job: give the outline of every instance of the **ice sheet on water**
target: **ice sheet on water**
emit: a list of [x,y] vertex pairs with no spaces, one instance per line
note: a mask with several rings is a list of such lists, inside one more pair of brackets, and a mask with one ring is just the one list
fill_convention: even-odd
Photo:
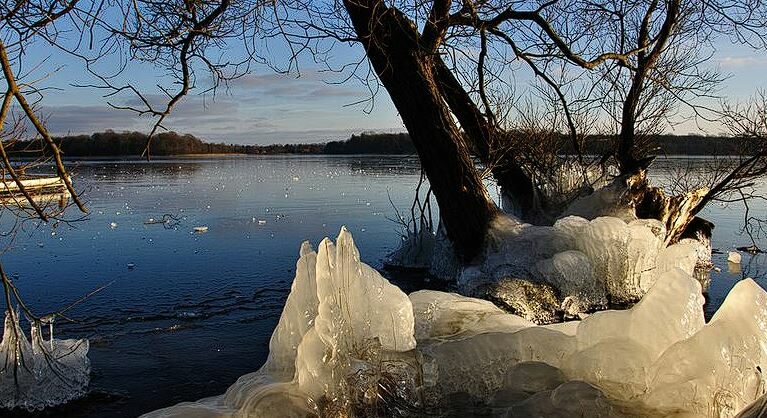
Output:
[[87,354],[89,347],[88,340],[63,340],[55,339],[51,336],[48,341],[43,338],[39,323],[33,323],[29,340],[20,327],[18,312],[6,312],[2,342],[0,342],[0,408],[9,409],[15,408],[33,411],[59,405],[84,396],[89,382],[90,364]]
[[[579,321],[540,326],[503,311],[486,301],[439,291],[419,291],[407,296],[362,262],[350,234],[343,229],[335,244],[326,239],[320,245],[318,254],[303,244],[291,294],[271,342],[269,360],[260,371],[242,377],[224,395],[151,413],[150,417],[405,416],[465,416],[469,415],[569,417],[576,413],[597,417],[689,417],[732,418],[765,393],[767,358],[767,293],[750,279],[738,283],[709,323],[704,325],[701,288],[690,272],[674,266],[658,273],[641,301],[628,310],[599,312]],[[591,223],[578,221],[586,229]],[[396,399],[391,405],[381,400]]]

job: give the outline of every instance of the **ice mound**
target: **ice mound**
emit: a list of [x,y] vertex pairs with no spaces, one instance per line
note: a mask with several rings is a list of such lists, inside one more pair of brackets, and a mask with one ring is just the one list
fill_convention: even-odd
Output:
[[335,244],[325,238],[316,253],[304,242],[291,293],[271,341],[269,358],[260,371],[241,377],[224,395],[149,413],[147,417],[423,416],[588,417],[708,417],[713,418],[756,417],[755,411],[763,408],[767,380],[762,372],[767,366],[767,293],[750,279],[737,284],[708,325],[703,320],[701,286],[691,273],[676,266],[657,272],[641,301],[628,310],[596,312],[583,320],[541,326],[504,311],[488,301],[437,291],[419,291],[407,296],[362,262],[350,234],[343,228]]
[[383,278],[377,271],[360,261],[359,253],[349,232],[343,227],[335,244],[327,238],[321,242],[316,254],[306,242],[302,244],[294,282],[281,317],[270,342],[270,354],[266,363],[258,372],[243,376],[222,396],[195,403],[189,403],[148,414],[157,417],[192,417],[247,416],[258,417],[355,416],[369,409],[380,411],[387,410],[381,399],[398,399],[393,404],[416,404],[415,390],[418,374],[417,364],[413,350],[416,346],[413,308],[407,295]]
[[[524,224],[500,215],[491,226],[485,251],[474,264],[463,269],[457,280],[459,290],[463,294],[492,299],[511,312],[539,323],[555,322],[558,316],[577,317],[582,313],[605,308],[609,303],[626,304],[638,301],[664,272],[679,268],[691,274],[710,257],[704,245],[692,239],[686,239],[668,247],[664,244],[665,228],[659,220],[641,219],[628,222],[616,217],[599,217],[590,221],[576,216],[561,218],[552,227]],[[541,300],[520,298],[520,288],[539,287],[537,293],[551,299],[540,285],[550,285],[556,290],[556,303],[540,304]],[[509,286],[510,281],[524,281],[527,285]]]
[[87,356],[89,345],[88,340],[55,340],[51,334],[47,341],[43,337],[39,322],[34,322],[30,333],[31,339],[27,339],[20,326],[18,312],[7,311],[5,316],[3,338],[0,344],[0,409],[21,409],[31,411],[37,411],[62,404],[85,395],[90,373],[90,362]]
[[[767,365],[767,294],[750,279],[737,284],[710,324],[704,324],[700,284],[687,273],[677,269],[663,274],[640,302],[628,310],[599,312],[583,320],[547,326],[528,325],[517,316],[495,312],[472,299],[454,295],[447,299],[419,291],[411,296],[416,310],[416,329],[430,331],[417,333],[419,350],[423,357],[424,390],[431,405],[438,405],[446,399],[462,399],[472,405],[482,405],[492,410],[491,416],[568,416],[568,404],[555,401],[559,389],[578,399],[589,399],[592,404],[584,409],[588,416],[656,416],[733,417],[765,393],[767,380],[761,372]],[[546,367],[538,366],[529,370],[519,380],[508,376],[520,373],[514,370],[527,362],[544,363]],[[519,390],[522,383],[537,390]],[[473,313],[466,309],[473,304],[479,307]]]

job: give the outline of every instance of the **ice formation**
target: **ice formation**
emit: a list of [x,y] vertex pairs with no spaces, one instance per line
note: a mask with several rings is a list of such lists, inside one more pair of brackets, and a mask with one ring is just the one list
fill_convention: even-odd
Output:
[[33,322],[29,340],[20,328],[18,312],[6,312],[3,337],[0,347],[0,409],[21,409],[33,411],[59,405],[84,396],[89,382],[90,364],[87,354],[89,347],[88,340],[61,340],[53,338],[51,323],[49,339],[44,339],[39,322]]
[[509,311],[539,323],[555,322],[564,317],[575,318],[587,312],[603,309],[610,303],[623,304],[636,302],[643,296],[662,272],[678,267],[693,274],[707,289],[710,248],[703,243],[688,237],[667,248],[664,242],[666,231],[662,222],[651,219],[635,219],[603,216],[590,221],[577,216],[568,216],[559,220],[552,226],[536,226],[522,223],[508,216],[499,216],[492,223],[486,248],[473,264],[462,268],[456,264],[449,242],[440,230],[436,236],[409,236],[389,259],[390,264],[407,267],[428,267],[431,274],[455,282],[460,293],[492,300]]
[[605,308],[609,302],[616,304],[633,303],[640,299],[664,272],[680,267],[690,274],[703,275],[695,272],[710,258],[706,246],[690,238],[668,247],[664,246],[665,228],[659,220],[638,219],[628,222],[616,217],[599,217],[590,221],[576,216],[570,216],[560,219],[552,227],[524,224],[504,216],[496,218],[492,224],[486,249],[475,264],[462,270],[457,280],[459,290],[464,294],[496,300],[501,299],[519,300],[519,286],[511,288],[515,295],[502,296],[509,280],[521,280],[533,285],[552,285],[558,295],[558,305],[555,309],[543,307],[534,300],[517,302],[518,308],[508,305],[509,311],[540,323],[552,322],[544,319],[557,317],[558,312],[568,317],[576,317],[583,313]]
[[434,249],[437,239],[434,233],[428,228],[423,227],[415,233],[408,229],[403,237],[399,248],[387,256],[385,263],[390,266],[397,267],[426,269],[430,268],[435,250]]
[[[764,405],[767,359],[767,293],[749,278],[738,283],[709,323],[704,323],[701,287],[685,263],[657,262],[652,279],[643,283],[643,270],[602,266],[591,270],[592,277],[625,280],[646,291],[641,301],[628,310],[597,312],[582,320],[541,326],[502,310],[490,302],[445,292],[419,291],[407,296],[362,262],[350,234],[343,228],[335,244],[325,238],[316,253],[304,242],[291,292],[270,344],[270,356],[260,371],[241,377],[224,395],[179,405],[150,413],[147,417],[412,416],[593,417],[695,417],[728,418],[738,416],[753,418]],[[631,245],[611,235],[606,238],[623,245],[628,258],[644,264],[646,254],[632,254]],[[595,264],[613,256],[613,252],[590,240],[593,250],[583,246],[585,257],[591,260],[588,251],[608,251]],[[552,263],[564,272],[574,253],[567,253]],[[572,219],[568,227],[590,228],[593,224]],[[559,250],[558,243],[547,243],[532,251],[545,251],[547,245]],[[627,224],[620,234],[631,234],[632,225]],[[595,224],[595,233],[605,225]],[[546,260],[563,251],[554,251]]]

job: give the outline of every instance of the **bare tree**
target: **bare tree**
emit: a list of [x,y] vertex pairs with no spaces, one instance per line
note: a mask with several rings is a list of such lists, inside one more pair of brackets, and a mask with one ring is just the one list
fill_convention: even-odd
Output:
[[[618,129],[613,155],[622,173],[631,173],[648,166],[652,151],[651,134],[673,118],[681,103],[698,112],[696,98],[707,97],[719,79],[716,74],[696,70],[708,57],[706,49],[714,35],[725,34],[742,43],[763,46],[765,8],[760,0],[709,0],[698,2],[675,0],[559,0],[539,2],[458,1],[436,0],[417,3],[379,0],[341,1],[232,2],[228,0],[159,2],[147,0],[86,3],[35,0],[18,2],[3,9],[21,55],[24,43],[35,37],[81,59],[96,82],[85,85],[103,90],[113,107],[153,118],[150,140],[160,130],[180,98],[193,91],[215,93],[219,86],[250,71],[252,63],[264,63],[280,71],[297,71],[303,55],[339,74],[341,83],[355,78],[367,84],[373,95],[381,85],[387,90],[413,140],[440,209],[445,228],[458,253],[468,261],[479,252],[490,220],[499,212],[482,185],[483,170],[491,172],[524,219],[545,222],[554,218],[564,202],[550,202],[544,189],[552,184],[552,165],[571,171],[572,161],[556,158],[565,147],[571,149],[586,190],[592,186],[588,170],[605,165],[603,157],[586,161],[584,149],[593,121],[611,117]],[[510,113],[500,105],[506,100],[517,101],[514,77],[523,73],[539,80],[538,90],[557,115],[544,136],[531,136],[519,128],[524,122],[509,123]],[[118,77],[134,61],[148,62],[167,76],[158,88],[162,101]],[[35,26],[34,15],[66,17],[77,36],[64,42],[54,26]],[[339,44],[360,44],[365,53],[356,60],[337,63],[331,51]],[[120,57],[117,74],[102,74],[97,60],[102,57]],[[275,58],[268,56],[266,47],[287,51]],[[555,132],[565,137],[551,147]],[[478,156],[482,167],[476,166],[471,154]],[[210,83],[198,75],[211,74]]]

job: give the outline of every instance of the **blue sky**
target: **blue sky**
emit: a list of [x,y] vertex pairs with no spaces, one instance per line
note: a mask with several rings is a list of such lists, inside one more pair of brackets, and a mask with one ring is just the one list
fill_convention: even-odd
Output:
[[[372,108],[370,102],[355,104],[370,97],[370,93],[360,82],[353,80],[340,84],[341,77],[337,74],[320,71],[316,64],[303,60],[300,74],[279,74],[264,66],[256,66],[251,73],[218,90],[215,98],[210,95],[191,94],[180,103],[165,125],[170,129],[195,135],[210,141],[252,144],[318,142],[347,138],[350,134],[365,131],[405,131],[385,90],[379,90]],[[152,125],[150,118],[139,118],[130,112],[108,108],[102,91],[89,88],[73,87],[72,84],[92,84],[94,79],[89,77],[78,60],[60,53],[53,52],[42,44],[37,44],[28,49],[27,68],[46,60],[32,78],[38,77],[54,68],[60,68],[43,81],[44,85],[56,88],[47,92],[41,109],[53,134],[82,134],[108,129],[148,131]],[[767,53],[732,45],[724,40],[718,43],[712,64],[731,77],[721,86],[721,95],[728,100],[745,100],[759,88],[767,88]],[[122,76],[123,81],[135,82],[150,99],[161,99],[156,83],[168,85],[168,80],[147,64],[130,64]],[[722,128],[716,124],[685,122],[668,131],[678,134],[703,131],[713,134],[720,132]],[[351,62],[362,54],[361,47],[340,46],[332,51],[335,62]],[[516,84],[527,85],[530,81],[530,75],[515,75]],[[106,69],[114,67],[117,63],[107,60],[99,64]],[[124,97],[115,100],[119,103],[129,103],[135,99]],[[277,59],[284,51],[275,51]]]

